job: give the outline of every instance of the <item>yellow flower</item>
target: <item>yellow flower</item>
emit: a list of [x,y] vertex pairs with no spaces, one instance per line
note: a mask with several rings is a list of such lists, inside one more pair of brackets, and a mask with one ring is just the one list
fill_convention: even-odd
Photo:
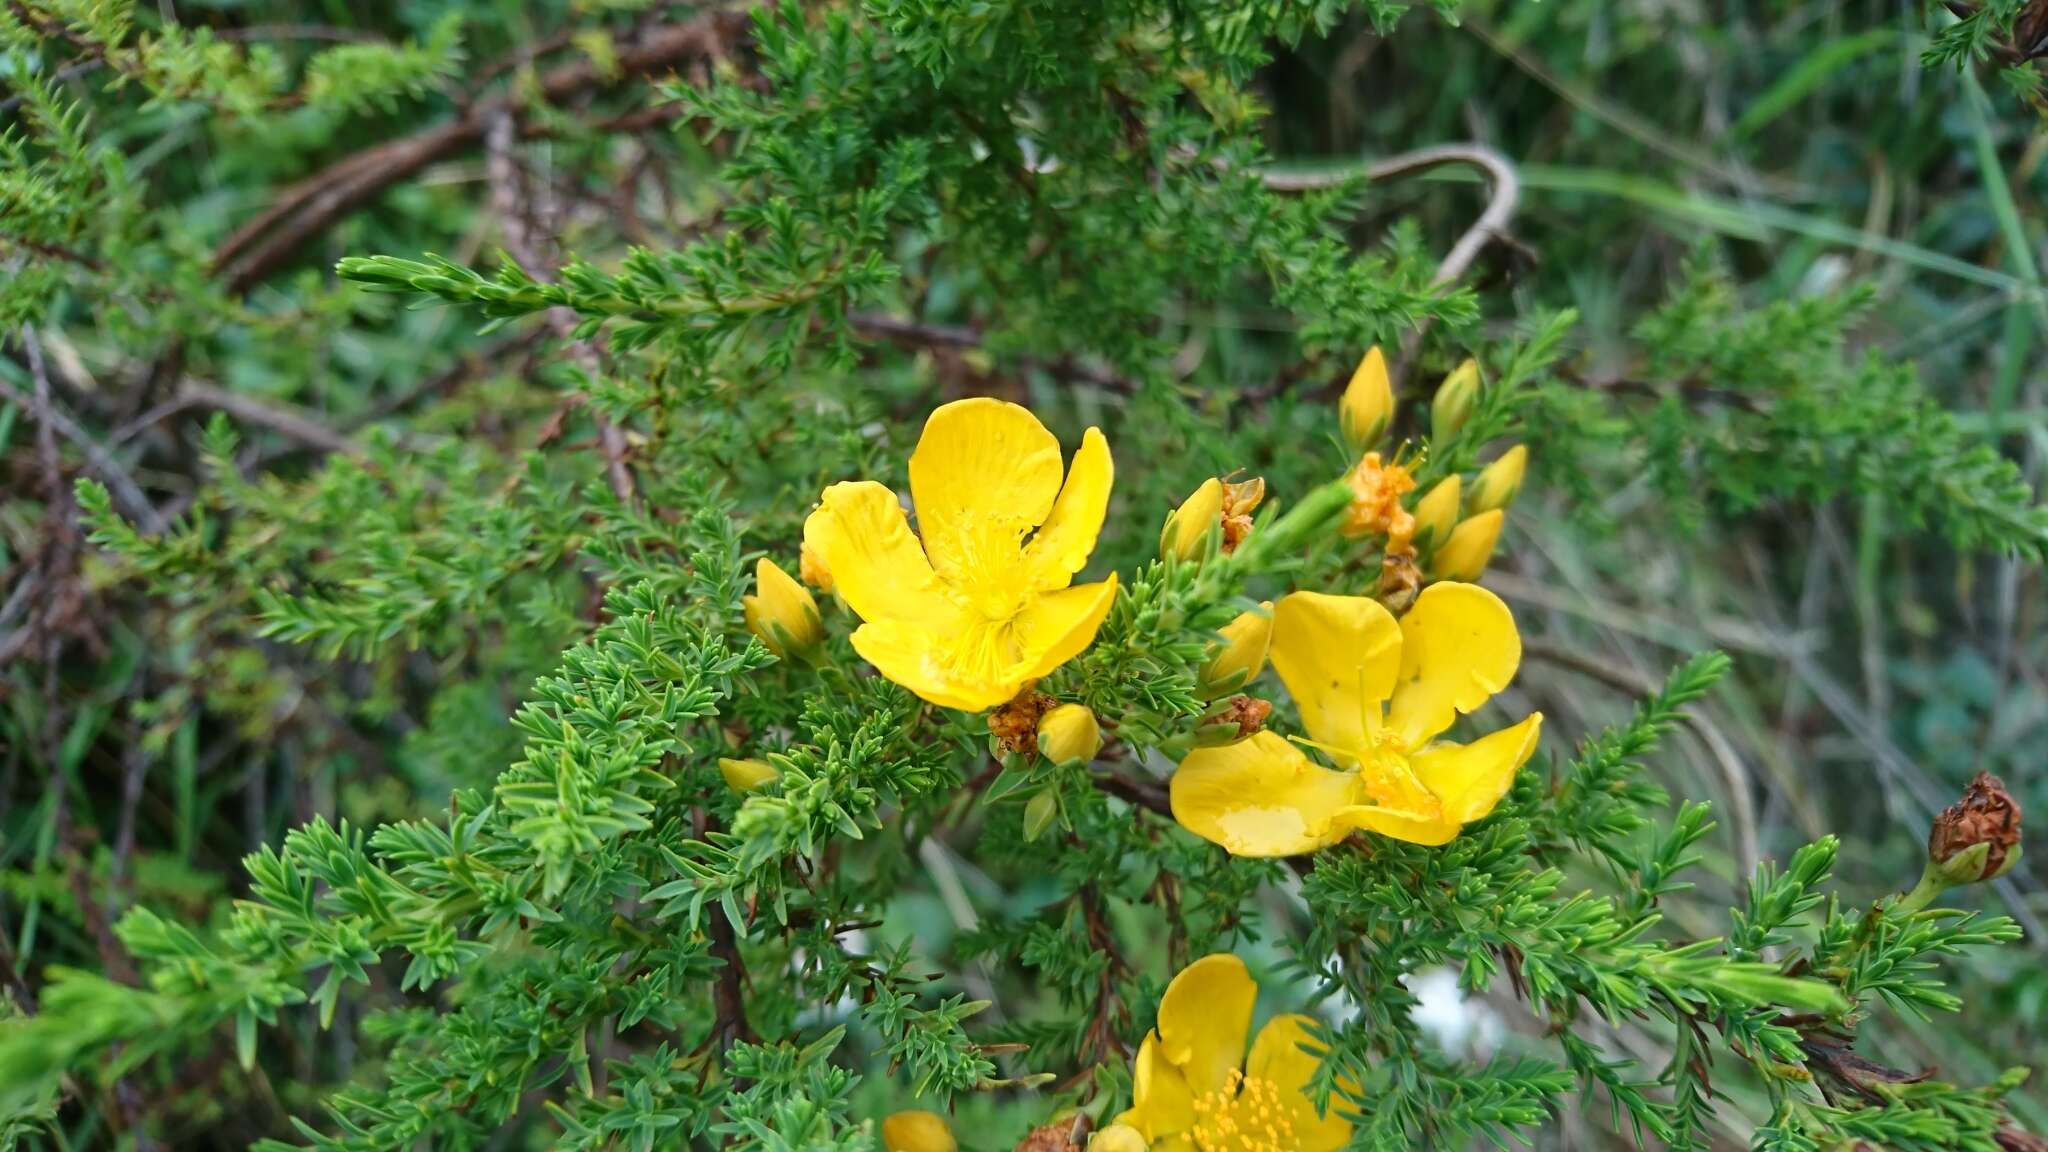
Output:
[[1475,360],[1467,358],[1441,384],[1432,401],[1431,418],[1431,437],[1433,441],[1441,441],[1455,435],[1469,417],[1480,387],[1479,368]]
[[1454,473],[1438,483],[1416,503],[1413,514],[1416,525],[1414,539],[1416,545],[1425,550],[1435,547],[1448,538],[1458,518],[1461,495],[1461,478]]
[[1161,558],[1172,556],[1185,561],[1197,559],[1202,555],[1210,532],[1221,524],[1226,493],[1224,484],[1220,479],[1212,477],[1204,481],[1169,517],[1163,529],[1160,544]]
[[1522,484],[1528,453],[1525,445],[1517,444],[1482,470],[1475,480],[1469,501],[1470,508],[1474,513],[1504,508],[1514,500]]
[[1504,511],[1497,508],[1479,513],[1460,522],[1436,550],[1430,561],[1431,579],[1449,581],[1475,581],[1484,571],[1495,548],[1504,518]]
[[842,482],[827,488],[806,523],[803,537],[832,576],[839,596],[865,622],[851,635],[854,649],[885,676],[934,704],[974,711],[998,705],[1088,647],[1112,603],[1117,579],[1070,587],[1092,551],[1106,512],[1113,474],[1108,446],[1098,429],[1088,429],[1063,484],[1059,443],[1027,409],[994,399],[977,398],[945,404],[931,414],[909,463],[910,486],[920,534],[913,534],[893,491],[874,481]]
[[1133,1106],[1095,1138],[1090,1152],[1134,1152],[1147,1146],[1167,1152],[1334,1152],[1348,1144],[1353,1126],[1334,1112],[1320,1117],[1305,1090],[1321,1059],[1303,1050],[1311,1019],[1302,1015],[1280,1015],[1265,1025],[1246,1051],[1257,988],[1242,960],[1222,952],[1194,961],[1173,978],[1159,1002],[1158,1027],[1143,1040],[1134,1065]]
[[1345,519],[1339,526],[1339,534],[1349,537],[1383,535],[1387,537],[1387,552],[1399,552],[1408,548],[1416,530],[1416,519],[1402,504],[1402,497],[1415,488],[1415,481],[1407,467],[1397,462],[1383,462],[1379,452],[1368,452],[1344,477],[1353,492],[1353,499]]
[[744,794],[755,791],[778,779],[779,771],[768,762],[758,759],[736,759],[720,757],[717,764],[726,783],[733,791]]
[[1272,602],[1263,602],[1258,609],[1244,612],[1218,631],[1224,642],[1203,667],[1200,674],[1202,696],[1212,699],[1237,692],[1258,676],[1265,666],[1272,628]]
[[815,600],[807,590],[772,561],[763,556],[756,567],[756,593],[742,596],[743,615],[747,626],[778,657],[786,658],[815,650],[824,638],[824,630]]
[[1427,587],[1399,622],[1373,599],[1300,592],[1284,597],[1276,608],[1271,661],[1300,709],[1309,740],[1339,763],[1336,771],[1312,762],[1296,744],[1267,731],[1229,747],[1198,749],[1186,756],[1171,783],[1171,808],[1182,826],[1240,856],[1286,856],[1318,851],[1362,828],[1416,844],[1440,845],[1454,838],[1462,825],[1490,814],[1537,746],[1541,714],[1463,745],[1437,739],[1460,714],[1472,712],[1511,681],[1519,665],[1522,644],[1510,611],[1496,595],[1474,584],[1443,583]]
[[906,1110],[894,1113],[883,1120],[882,1127],[883,1145],[887,1152],[957,1152],[957,1143],[946,1120],[932,1111]]
[[1222,528],[1221,552],[1229,555],[1246,539],[1254,525],[1252,514],[1263,501],[1265,493],[1265,484],[1262,477],[1255,477],[1250,480],[1223,484],[1223,499],[1220,511]]
[[1070,703],[1060,705],[1046,712],[1037,724],[1037,738],[1040,751],[1049,760],[1057,764],[1077,760],[1085,762],[1092,761],[1101,748],[1103,741],[1098,721],[1092,711],[1083,704]]
[[1378,346],[1372,346],[1360,362],[1339,402],[1340,430],[1346,443],[1354,453],[1361,453],[1379,441],[1391,421],[1395,408],[1395,401],[1384,356]]

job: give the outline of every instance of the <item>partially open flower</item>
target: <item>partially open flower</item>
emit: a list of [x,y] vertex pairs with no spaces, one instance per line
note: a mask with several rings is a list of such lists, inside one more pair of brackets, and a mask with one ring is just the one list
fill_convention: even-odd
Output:
[[906,1110],[891,1114],[882,1122],[883,1145],[887,1152],[957,1152],[958,1145],[945,1119],[934,1112],[919,1110]]
[[778,657],[802,656],[815,651],[824,640],[824,630],[816,603],[809,591],[768,558],[762,557],[756,567],[756,593],[742,596],[743,615],[747,626]]
[[1968,785],[1962,798],[1935,819],[1928,842],[1929,862],[1946,884],[1957,885],[1992,880],[2007,873],[2020,858],[2021,807],[1999,778],[1980,772]]

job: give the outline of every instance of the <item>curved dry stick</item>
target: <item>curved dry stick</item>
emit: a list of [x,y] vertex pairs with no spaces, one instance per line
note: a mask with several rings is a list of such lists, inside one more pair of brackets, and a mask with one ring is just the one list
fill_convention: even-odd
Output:
[[[1507,238],[1507,227],[1518,207],[1522,188],[1513,162],[1496,149],[1477,143],[1456,143],[1431,146],[1387,157],[1364,167],[1362,173],[1373,184],[1412,176],[1446,165],[1461,164],[1480,169],[1491,186],[1490,200],[1481,215],[1461,236],[1441,262],[1431,284],[1440,286],[1456,279],[1466,271],[1488,243]],[[1351,180],[1362,172],[1356,167],[1333,172],[1311,174],[1261,173],[1265,187],[1278,192],[1301,192],[1330,187]]]

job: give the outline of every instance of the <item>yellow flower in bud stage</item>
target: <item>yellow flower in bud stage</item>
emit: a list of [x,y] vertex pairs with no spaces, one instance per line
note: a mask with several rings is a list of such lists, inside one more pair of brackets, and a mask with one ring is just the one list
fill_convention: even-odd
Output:
[[1461,520],[1431,556],[1429,571],[1432,579],[1446,581],[1474,581],[1483,573],[1495,548],[1504,519],[1504,510],[1495,508]]
[[1272,628],[1272,602],[1264,602],[1258,609],[1244,612],[1218,631],[1223,643],[1204,665],[1200,673],[1200,691],[1204,698],[1212,699],[1237,693],[1260,674],[1265,666]]
[[1271,661],[1300,710],[1311,744],[1339,764],[1335,771],[1311,761],[1298,744],[1267,731],[1228,747],[1196,749],[1183,760],[1170,785],[1171,810],[1183,826],[1237,856],[1296,856],[1335,844],[1359,829],[1433,846],[1453,840],[1463,825],[1489,814],[1537,747],[1541,714],[1463,745],[1438,739],[1460,715],[1470,713],[1509,684],[1518,669],[1522,643],[1510,611],[1496,595],[1476,584],[1440,583],[1425,588],[1399,622],[1374,599],[1297,591],[1276,607]]
[[1375,346],[1368,350],[1355,371],[1339,403],[1340,429],[1345,442],[1353,453],[1361,453],[1378,442],[1391,422],[1395,409],[1395,400],[1385,359],[1379,347]]
[[1194,960],[1171,980],[1160,1001],[1156,1028],[1144,1038],[1133,1067],[1133,1105],[1091,1141],[1090,1152],[1134,1152],[1147,1148],[1185,1152],[1336,1152],[1349,1142],[1353,1126],[1335,1112],[1341,1102],[1333,1099],[1328,1115],[1319,1115],[1306,1090],[1322,1060],[1302,1047],[1313,1043],[1310,1017],[1293,1013],[1275,1016],[1253,1038],[1250,1033],[1258,988],[1241,960],[1224,952]]
[[1433,441],[1442,441],[1454,436],[1467,420],[1476,401],[1480,385],[1479,368],[1475,360],[1468,358],[1446,377],[1432,400],[1431,417],[1431,437]]
[[1454,473],[1438,483],[1416,503],[1413,513],[1415,524],[1414,542],[1418,548],[1427,551],[1435,547],[1448,538],[1458,520],[1461,500],[1461,478]]
[[807,590],[772,561],[763,556],[756,566],[756,593],[742,596],[743,615],[747,626],[777,657],[786,658],[814,651],[824,640],[824,630],[815,600]]
[[815,549],[809,543],[804,543],[800,550],[800,560],[799,577],[803,583],[828,595],[834,591],[834,584],[830,572],[819,558]]
[[1051,762],[1092,761],[1102,747],[1103,739],[1097,718],[1087,706],[1076,703],[1068,703],[1052,708],[1041,717],[1037,726],[1037,741],[1041,753]]
[[1161,558],[1174,557],[1184,561],[1199,559],[1202,555],[1210,532],[1221,524],[1226,494],[1225,486],[1221,480],[1213,477],[1206,480],[1170,515],[1162,531],[1160,543]]
[[779,771],[766,761],[758,759],[737,759],[720,757],[718,761],[720,771],[726,783],[733,791],[743,794],[753,792],[779,779]]
[[907,1110],[894,1113],[883,1120],[882,1127],[883,1145],[887,1152],[957,1152],[958,1145],[946,1120],[933,1112],[921,1110]]
[[1525,445],[1517,444],[1482,470],[1474,482],[1468,503],[1474,513],[1503,508],[1512,502],[1518,493],[1524,477],[1528,453]]
[[1353,499],[1345,519],[1339,526],[1339,534],[1349,537],[1385,535],[1389,552],[1399,552],[1409,547],[1416,530],[1416,518],[1402,505],[1402,498],[1416,486],[1408,467],[1396,462],[1383,462],[1379,452],[1368,452],[1344,477],[1353,492]]
[[1148,1152],[1148,1145],[1143,1135],[1136,1128],[1123,1124],[1113,1124],[1095,1133],[1086,1146],[1087,1152]]
[[1099,430],[1088,428],[1063,483],[1060,444],[1027,409],[985,397],[948,403],[931,414],[908,466],[919,534],[912,532],[894,491],[870,480],[829,486],[805,524],[804,539],[831,575],[840,598],[865,622],[851,635],[854,649],[887,678],[940,706],[979,711],[1002,703],[1087,648],[1110,608],[1118,586],[1114,575],[1099,583],[1071,585],[1093,550],[1106,513],[1113,476],[1110,452]]

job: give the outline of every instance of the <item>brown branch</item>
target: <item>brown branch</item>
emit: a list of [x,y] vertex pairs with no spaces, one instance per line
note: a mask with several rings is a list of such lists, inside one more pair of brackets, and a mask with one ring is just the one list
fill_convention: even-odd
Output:
[[[89,468],[108,488],[125,513],[153,533],[163,531],[164,521],[127,468],[48,396],[40,348],[30,330],[24,330],[24,344],[38,382],[37,394],[32,398],[4,379],[0,379],[0,398],[25,411],[36,413],[42,428],[38,431],[52,436],[45,458],[45,481],[61,487],[61,474],[54,462],[54,436],[61,436],[83,451]],[[51,491],[50,500],[68,500],[68,492]]]

